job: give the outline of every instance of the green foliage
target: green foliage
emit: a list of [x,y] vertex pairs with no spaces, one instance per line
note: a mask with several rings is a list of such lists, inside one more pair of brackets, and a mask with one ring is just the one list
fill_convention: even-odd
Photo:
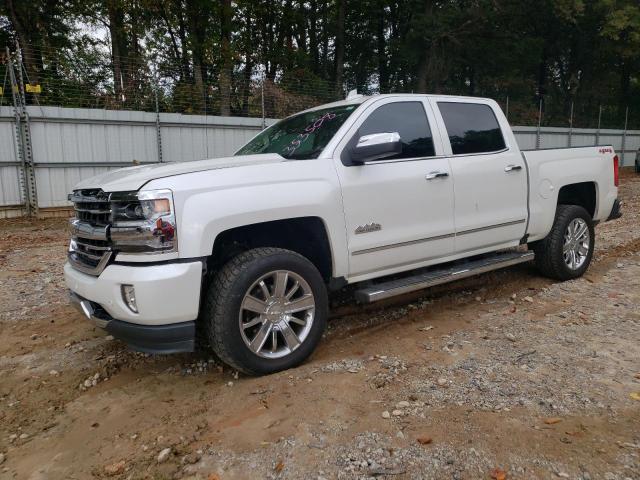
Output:
[[28,100],[53,105],[154,109],[156,94],[162,110],[190,113],[262,115],[262,78],[267,116],[281,116],[306,107],[339,98],[354,87],[362,93],[391,92],[426,92],[493,97],[506,108],[508,98],[510,120],[516,123],[536,124],[540,102],[543,107],[543,124],[568,125],[573,104],[574,126],[595,127],[603,104],[603,126],[621,126],[628,106],[632,123],[640,124],[640,4],[635,0],[444,0],[77,0],[35,0],[28,3],[0,0],[0,46],[22,44],[24,75],[43,86],[43,93]]

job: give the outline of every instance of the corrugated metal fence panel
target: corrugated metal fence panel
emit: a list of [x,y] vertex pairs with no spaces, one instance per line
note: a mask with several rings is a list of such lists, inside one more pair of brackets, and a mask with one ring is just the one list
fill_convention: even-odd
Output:
[[631,166],[635,164],[636,154],[640,148],[640,132],[633,132],[632,134],[628,134],[626,138],[625,149],[626,151],[624,159],[624,165]]
[[[575,147],[599,145],[612,145],[620,157],[622,166],[634,166],[636,152],[640,146],[640,131],[628,131],[625,140],[625,153],[621,152],[622,146],[623,130],[602,129],[598,135],[597,129],[572,129],[571,134],[571,146]],[[540,148],[565,148],[569,146],[569,128],[549,127],[540,127]],[[531,150],[536,148],[537,127],[531,127],[513,126],[513,131],[519,146],[523,150]]]
[[536,127],[512,127],[513,132],[520,149],[525,150],[530,150],[536,148]]
[[[29,106],[30,121],[39,205],[43,207],[67,206],[66,195],[80,180],[135,161],[144,163],[158,161],[157,118],[155,113],[145,112]],[[232,155],[236,150],[261,130],[262,119],[196,115],[164,114],[159,115],[163,162],[180,162]],[[22,203],[14,138],[13,107],[0,107],[0,206],[15,205]],[[611,144],[619,153],[625,165],[633,165],[636,150],[640,147],[640,131],[627,131],[625,146],[626,154],[621,156],[622,130],[601,130],[598,144]],[[541,127],[539,143],[541,148],[560,148],[569,146],[569,128]],[[514,134],[521,149],[536,149],[537,127],[514,126]],[[597,133],[595,129],[574,129],[571,133],[571,146],[587,146],[596,144]],[[268,126],[276,121],[269,119]],[[0,207],[0,218],[4,213]]]
[[[34,161],[37,165],[36,174],[36,182],[38,189],[38,201],[40,207],[67,206],[66,195],[79,180],[101,173],[119,166],[107,167],[105,163],[130,163],[134,160],[141,162],[157,162],[155,114],[146,112],[64,108],[31,106],[27,108],[30,118]],[[101,164],[94,167],[92,163]],[[81,166],[73,164],[85,164]]]
[[[160,114],[163,160],[167,162],[177,162],[206,159],[231,155],[261,130],[262,120],[254,118],[220,117],[214,116],[167,114]],[[276,120],[268,120],[267,125],[271,124]]]
[[[39,206],[44,208],[69,205],[66,199],[68,192],[81,180],[135,161],[142,163],[158,162],[157,126],[155,113],[131,111],[118,111],[29,106],[28,110],[31,128]],[[262,119],[171,114],[160,114],[160,127],[162,138],[162,153],[164,162],[197,160],[232,154],[240,146],[260,131]]]
[[0,106],[0,205],[18,205],[22,203],[22,195],[20,187],[19,168],[16,164],[17,162],[15,144],[15,129],[13,107]]

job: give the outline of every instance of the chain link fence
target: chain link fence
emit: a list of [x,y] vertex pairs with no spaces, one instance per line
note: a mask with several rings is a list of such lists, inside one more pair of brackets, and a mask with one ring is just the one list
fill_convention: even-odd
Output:
[[[65,205],[65,192],[80,178],[135,161],[141,163],[190,160],[228,154],[273,121],[314,106],[342,99],[353,85],[333,83],[303,71],[273,72],[263,65],[246,65],[225,70],[173,62],[164,58],[112,58],[107,54],[64,51],[5,48],[0,54],[0,138],[5,148],[0,154],[0,210],[37,215],[38,209]],[[477,96],[487,96],[498,101],[512,125],[522,149],[590,145],[601,143],[612,144],[629,166],[640,143],[640,122],[640,115],[626,105],[608,105],[593,99],[558,99],[551,97],[537,98],[522,92],[494,89],[487,92],[475,92]],[[373,80],[359,90],[365,94],[380,93]],[[471,92],[449,91],[444,87],[440,94],[466,95]],[[410,89],[396,89],[385,93],[412,93]]]
[[[92,49],[90,54],[78,49],[71,51],[31,48],[27,51],[6,47],[0,53],[1,105],[11,105],[11,83],[9,63],[13,65],[17,81],[24,81],[24,97],[26,105],[34,105],[207,115],[265,118],[281,118],[310,107],[344,98],[347,91],[356,87],[348,82],[338,85],[303,70],[292,70],[285,73],[273,72],[263,65],[242,65],[225,70],[215,67],[180,63],[168,58],[122,57],[114,59],[107,53]],[[640,129],[640,112],[635,112],[623,102],[614,105],[601,102],[597,98],[537,96],[529,91],[494,86],[473,92],[452,90],[445,85],[437,94],[485,96],[492,98],[500,104],[512,124],[527,126],[547,126],[577,128]],[[364,94],[387,93],[411,93],[411,88],[395,88],[381,93],[374,79],[358,89]]]

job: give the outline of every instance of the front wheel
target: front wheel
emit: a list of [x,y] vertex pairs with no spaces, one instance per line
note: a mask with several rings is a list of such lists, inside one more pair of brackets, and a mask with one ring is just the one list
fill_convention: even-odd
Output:
[[216,273],[206,293],[202,316],[207,330],[211,347],[222,360],[238,370],[250,374],[267,374],[293,367],[304,361],[313,351],[319,342],[324,330],[328,313],[328,304],[326,288],[322,277],[314,265],[304,257],[292,251],[274,248],[257,248],[237,255]]
[[574,205],[558,205],[554,222],[551,231],[546,238],[532,245],[535,255],[535,261],[538,268],[545,276],[560,280],[567,280],[577,278],[583,275],[590,263],[593,255],[595,238],[593,222],[589,214],[583,207]]

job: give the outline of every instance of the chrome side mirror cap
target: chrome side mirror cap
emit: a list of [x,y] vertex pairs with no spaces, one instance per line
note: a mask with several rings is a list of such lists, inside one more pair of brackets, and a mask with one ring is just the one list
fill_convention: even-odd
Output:
[[353,163],[360,164],[369,161],[377,160],[389,157],[401,153],[402,149],[402,145],[401,138],[398,132],[385,132],[381,133],[377,133],[361,136],[355,146],[352,148],[350,157]]

